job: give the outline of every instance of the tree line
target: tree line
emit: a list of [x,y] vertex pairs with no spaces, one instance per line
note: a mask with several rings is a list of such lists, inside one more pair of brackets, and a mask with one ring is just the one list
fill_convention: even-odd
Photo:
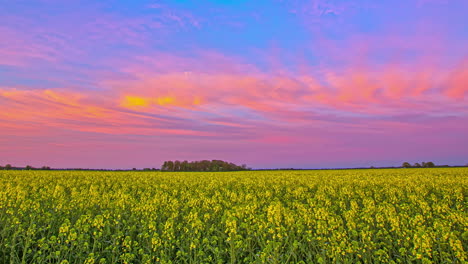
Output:
[[0,170],[50,170],[52,169],[48,166],[44,166],[40,168],[36,168],[32,166],[28,165],[25,167],[15,167],[10,164],[6,164],[5,166],[1,166],[0,164]]
[[[233,171],[252,170],[244,164],[240,166],[233,163],[220,160],[214,160],[190,161],[192,162],[184,161],[165,161],[161,168],[162,169],[152,168],[143,168],[142,171]],[[44,166],[36,168],[29,165],[25,167],[17,167],[7,163],[4,167],[0,165],[0,170],[76,170],[121,171],[128,171],[125,169],[96,169],[74,168],[57,169],[57,168],[52,169],[48,166]],[[423,168],[446,167],[468,167],[468,164],[456,166],[442,165],[435,165],[434,162],[428,161],[430,162],[415,163],[412,165],[408,162],[403,163],[400,168]],[[296,170],[293,168],[282,168],[280,169],[265,169],[268,170]],[[133,167],[132,171],[141,171],[138,169]],[[397,167],[377,167],[380,168],[399,168]],[[372,166],[371,169],[375,169],[377,168]]]
[[408,162],[404,162],[402,165],[403,168],[432,168],[437,166],[432,162],[430,161],[428,162],[416,163],[413,165],[412,165]]
[[228,162],[220,160],[214,160],[190,161],[192,162],[185,161],[181,161],[175,160],[177,161],[165,161],[161,167],[161,171],[220,171],[234,171],[251,170],[244,164],[240,166],[233,163]]

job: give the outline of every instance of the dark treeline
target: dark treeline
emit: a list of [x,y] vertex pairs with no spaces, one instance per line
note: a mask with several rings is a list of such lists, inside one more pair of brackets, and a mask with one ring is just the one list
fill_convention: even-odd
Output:
[[437,166],[432,162],[429,161],[429,162],[416,163],[413,165],[412,165],[408,162],[404,162],[402,165],[403,168],[426,168],[443,167],[448,167],[448,165]]
[[29,165],[28,165],[25,167],[15,167],[10,164],[6,164],[5,166],[0,166],[0,170],[33,170],[50,170],[52,169],[48,166],[45,166],[38,168],[33,167]]
[[[0,165],[0,170],[45,170],[86,171],[161,171],[233,171],[252,170],[251,168],[247,168],[245,164],[240,166],[233,163],[226,162],[221,160],[211,160],[194,161],[190,162],[186,161],[179,161],[165,161],[161,168],[162,169],[154,168],[147,168],[139,169],[135,168],[131,169],[103,169],[81,168],[52,168],[48,166],[36,167],[30,166],[20,167],[9,164],[3,165],[5,166]],[[323,168],[313,169],[307,168],[303,169],[293,168],[278,168],[274,169],[270,168],[260,169],[254,169],[258,170],[318,170],[363,169],[379,169],[412,168],[437,168],[460,167],[468,167],[468,163],[464,165],[436,165],[432,162],[428,162],[414,163],[413,165],[408,162],[404,162],[401,166],[381,167],[375,167],[373,166],[369,167],[339,168]]]
[[220,160],[214,160],[190,161],[192,162],[185,161],[181,161],[175,160],[177,161],[165,161],[161,167],[161,171],[234,171],[251,170],[244,164],[240,166],[235,164]]

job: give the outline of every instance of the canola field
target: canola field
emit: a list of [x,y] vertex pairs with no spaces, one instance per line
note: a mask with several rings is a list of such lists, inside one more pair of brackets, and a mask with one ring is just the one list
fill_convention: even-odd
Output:
[[61,171],[0,171],[0,263],[468,263],[468,215],[467,206],[468,168],[437,168],[424,169],[285,171],[205,172],[127,172]]

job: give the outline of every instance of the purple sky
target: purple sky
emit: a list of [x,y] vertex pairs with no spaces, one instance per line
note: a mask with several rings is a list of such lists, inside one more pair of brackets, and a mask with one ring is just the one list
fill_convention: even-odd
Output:
[[220,159],[257,168],[297,167],[306,168],[400,165],[404,161],[414,162],[433,161],[437,164],[468,164],[468,21],[466,17],[467,0],[352,1],[325,0],[193,1],[89,1],[5,1],[0,8],[0,164],[64,167],[105,168],[159,167],[164,160],[187,160]]

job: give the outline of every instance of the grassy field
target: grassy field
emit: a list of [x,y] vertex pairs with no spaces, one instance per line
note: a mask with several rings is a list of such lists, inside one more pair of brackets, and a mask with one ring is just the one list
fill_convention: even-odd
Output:
[[325,171],[264,171],[209,173],[54,171],[0,171],[0,263],[389,263],[466,263],[468,247],[468,217],[467,206],[468,168],[448,168],[444,169],[333,170]]

